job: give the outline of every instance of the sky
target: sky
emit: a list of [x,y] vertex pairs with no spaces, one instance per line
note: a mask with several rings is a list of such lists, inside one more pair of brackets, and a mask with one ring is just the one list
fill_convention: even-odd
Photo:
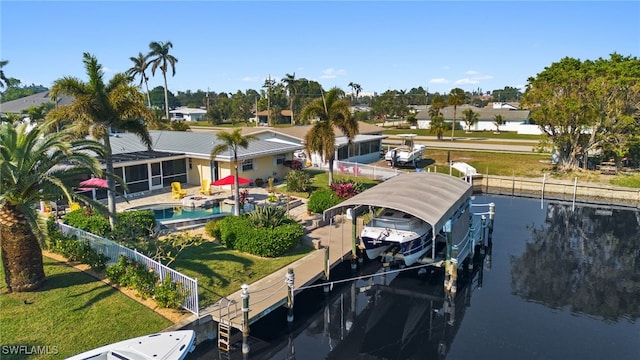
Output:
[[[10,61],[3,69],[6,76],[19,79],[23,85],[51,86],[55,80],[71,75],[86,82],[87,78],[82,59],[84,51],[94,55],[103,67],[105,82],[117,72],[124,72],[133,65],[130,58],[149,51],[151,41],[172,42],[170,53],[178,59],[174,76],[168,76],[168,87],[171,92],[196,90],[233,93],[250,89],[260,90],[268,76],[279,82],[286,74],[317,81],[326,89],[336,86],[350,93],[349,82],[360,84],[363,93],[393,90],[407,90],[421,86],[430,92],[448,93],[452,89],[492,91],[508,86],[524,89],[529,79],[566,56],[585,61],[606,58],[613,52],[626,56],[640,57],[640,1],[611,2],[506,1],[233,1],[28,1],[1,0],[0,5],[0,59]],[[149,88],[164,85],[159,69],[149,82]]]

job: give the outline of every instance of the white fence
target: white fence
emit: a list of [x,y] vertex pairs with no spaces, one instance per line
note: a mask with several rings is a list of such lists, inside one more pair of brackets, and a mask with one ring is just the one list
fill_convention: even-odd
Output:
[[197,280],[182,274],[134,250],[128,248],[108,239],[100,237],[85,231],[62,223],[58,223],[58,227],[63,234],[67,236],[74,236],[83,241],[87,241],[91,248],[108,257],[107,264],[113,264],[117,262],[120,256],[124,256],[130,259],[143,264],[148,268],[153,270],[162,280],[167,276],[174,282],[180,285],[183,292],[187,295],[181,306],[185,309],[197,315],[199,314],[198,291],[198,284]]
[[386,180],[399,174],[403,171],[397,169],[381,167],[352,162],[342,161],[334,161],[334,174],[338,174],[364,177],[376,180]]

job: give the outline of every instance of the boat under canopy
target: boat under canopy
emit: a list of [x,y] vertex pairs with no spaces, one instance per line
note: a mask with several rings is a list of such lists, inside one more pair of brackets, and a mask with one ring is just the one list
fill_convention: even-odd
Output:
[[[368,206],[380,208],[394,209],[406,213],[423,220],[436,229],[432,233],[433,241],[448,221],[455,217],[456,213],[468,203],[473,191],[471,184],[461,179],[443,174],[423,172],[401,174],[389,179],[337,205],[326,210],[323,215],[325,219],[344,212],[348,209],[360,206]],[[458,239],[466,234],[468,223],[463,227],[454,225],[453,238]]]

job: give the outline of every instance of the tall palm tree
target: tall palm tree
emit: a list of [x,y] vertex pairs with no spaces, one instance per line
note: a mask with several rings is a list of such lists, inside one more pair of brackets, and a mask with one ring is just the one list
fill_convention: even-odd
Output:
[[360,85],[356,83],[352,82],[351,82],[347,85],[350,87],[351,87],[353,93],[355,93],[355,100],[352,99],[352,102],[356,102],[360,92],[361,92],[362,89]]
[[500,133],[500,126],[504,125],[504,119],[503,115],[499,114],[495,114],[497,115],[494,115],[494,124],[496,127],[496,132],[499,133]]
[[295,99],[297,95],[297,81],[295,78],[295,72],[292,74],[286,74],[285,77],[282,81],[285,85],[285,87],[289,94],[290,103],[291,117],[291,125],[295,125],[294,116],[294,105]]
[[154,77],[158,66],[163,74],[164,82],[165,111],[166,119],[169,120],[168,90],[167,83],[167,75],[168,67],[171,66],[172,72],[172,76],[175,76],[175,65],[179,60],[169,53],[169,51],[173,46],[172,42],[169,41],[165,43],[161,42],[154,42],[149,43],[150,51],[148,57],[152,66],[152,74]]
[[315,123],[311,130],[305,135],[305,148],[308,154],[314,153],[319,153],[323,162],[328,160],[329,164],[329,184],[331,185],[333,181],[333,165],[335,158],[335,137],[334,126],[341,130],[348,140],[349,147],[358,132],[358,122],[351,114],[349,101],[344,98],[344,92],[338,88],[334,87],[320,98],[315,99],[302,110],[301,116],[306,122],[312,117],[318,117],[319,121]]
[[448,98],[448,102],[450,106],[454,106],[454,112],[452,126],[452,132],[451,141],[455,140],[454,139],[455,131],[455,127],[457,106],[464,104],[465,96],[464,90],[459,88],[455,88],[450,91]]
[[233,155],[233,162],[235,179],[234,180],[234,215],[239,216],[240,199],[239,196],[239,182],[238,175],[239,177],[238,164],[238,152],[240,147],[246,149],[251,141],[258,139],[253,135],[247,135],[243,136],[241,132],[242,128],[237,128],[231,132],[221,131],[216,135],[217,140],[222,142],[215,145],[210,154],[211,160],[214,160],[216,156],[230,150]]
[[475,112],[471,109],[465,109],[463,112],[463,116],[467,129],[468,132],[471,132],[471,127],[478,122],[479,118],[479,113]]
[[8,80],[6,77],[2,68],[8,64],[10,62],[7,60],[0,60],[0,88],[7,86],[7,82]]
[[[73,103],[55,108],[46,116],[56,121],[72,121],[74,131],[79,135],[91,134],[94,139],[103,141],[105,148],[105,162],[108,188],[114,189],[113,166],[113,159],[110,141],[110,132],[115,129],[133,132],[150,150],[151,140],[146,123],[154,117],[151,111],[144,103],[144,98],[136,86],[130,85],[130,77],[121,73],[115,75],[108,84],[104,84],[102,67],[94,56],[88,53],[84,53],[83,60],[89,81],[85,82],[73,77],[65,77],[55,81],[50,91],[51,98],[64,94],[69,95],[75,98]],[[110,225],[114,225],[116,208],[114,191],[108,190],[108,202]]]
[[146,89],[148,103],[148,106],[151,107],[150,97],[148,85],[148,77],[146,73],[147,68],[150,64],[147,62],[148,58],[148,55],[143,55],[140,51],[137,57],[130,57],[130,59],[133,63],[132,67],[126,71],[126,74],[135,77],[140,76],[140,87],[144,82]]
[[9,291],[23,292],[37,289],[45,280],[40,242],[44,242],[46,231],[43,219],[38,217],[36,207],[40,201],[54,201],[63,196],[69,201],[78,201],[90,204],[105,212],[104,206],[72,191],[73,181],[81,175],[92,174],[101,177],[101,167],[96,155],[103,155],[103,146],[97,142],[83,139],[78,141],[70,131],[49,132],[52,124],[48,122],[29,131],[26,124],[12,124],[5,122],[0,125],[0,244],[6,284]]
[[431,117],[430,125],[429,128],[431,133],[435,133],[437,137],[438,140],[442,140],[444,132],[446,129],[446,124],[444,118],[441,113],[438,112],[438,114],[434,116]]

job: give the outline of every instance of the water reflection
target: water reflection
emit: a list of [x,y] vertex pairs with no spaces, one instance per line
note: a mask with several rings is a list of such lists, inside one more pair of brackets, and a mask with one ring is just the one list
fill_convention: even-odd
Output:
[[607,208],[589,207],[585,206],[572,209],[571,204],[550,203],[547,207],[547,214],[545,224],[537,226],[530,226],[531,237],[526,243],[525,251],[520,256],[511,256],[512,289],[513,293],[529,301],[536,302],[555,309],[564,308],[574,312],[602,318],[608,321],[617,321],[623,318],[635,321],[640,314],[640,242],[640,212]]

